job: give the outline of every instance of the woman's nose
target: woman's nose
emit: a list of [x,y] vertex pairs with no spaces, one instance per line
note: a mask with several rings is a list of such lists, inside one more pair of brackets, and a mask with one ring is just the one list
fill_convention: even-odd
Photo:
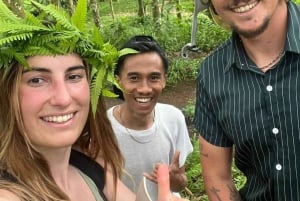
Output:
[[51,98],[50,103],[55,106],[65,106],[69,105],[72,99],[70,92],[67,87],[66,83],[63,83],[59,82],[54,85],[52,89],[52,94]]

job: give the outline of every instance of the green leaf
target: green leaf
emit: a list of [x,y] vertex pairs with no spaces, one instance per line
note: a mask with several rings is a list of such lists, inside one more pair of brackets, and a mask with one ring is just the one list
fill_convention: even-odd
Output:
[[32,0],[32,3],[39,8],[51,16],[60,24],[57,25],[61,25],[61,26],[70,30],[75,30],[73,29],[74,27],[70,22],[70,18],[68,14],[64,9],[51,4],[47,6],[45,6],[37,2]]
[[109,90],[105,89],[103,89],[102,92],[102,96],[108,97],[111,98],[117,98],[118,96],[118,95]]
[[96,76],[93,80],[92,78],[91,91],[91,102],[92,110],[93,114],[95,114],[97,109],[97,105],[98,103],[99,97],[101,94],[103,88],[103,84],[106,76],[106,68],[104,66],[98,67],[98,73],[97,71]]
[[71,18],[72,23],[81,31],[84,32],[86,32],[87,18],[87,1],[85,0],[78,0],[77,3],[77,5],[73,14]]
[[20,41],[25,40],[29,38],[32,38],[33,34],[31,33],[21,33],[19,34],[18,34],[6,37],[0,38],[0,46],[4,45],[8,43],[11,43],[15,41]]
[[131,48],[124,48],[120,50],[119,53],[119,57],[129,54],[136,54],[140,52]]
[[0,17],[1,21],[6,21],[18,23],[18,22],[23,19],[20,18],[11,11],[2,0],[0,0]]

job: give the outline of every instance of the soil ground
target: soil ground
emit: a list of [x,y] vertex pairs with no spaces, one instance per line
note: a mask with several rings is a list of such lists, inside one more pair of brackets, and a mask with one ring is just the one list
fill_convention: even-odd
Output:
[[[175,85],[173,86],[167,86],[163,91],[159,99],[159,102],[171,104],[181,109],[188,104],[188,102],[195,99],[195,93],[196,89],[194,80],[190,80],[192,81],[181,81]],[[120,99],[116,98],[106,98],[106,104],[108,108],[114,105],[120,104],[122,102]]]

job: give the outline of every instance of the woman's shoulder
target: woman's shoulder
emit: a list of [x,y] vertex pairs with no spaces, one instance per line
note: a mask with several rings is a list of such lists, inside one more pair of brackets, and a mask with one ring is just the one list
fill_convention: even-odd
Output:
[[0,201],[21,201],[21,199],[16,195],[10,191],[4,189],[0,189]]

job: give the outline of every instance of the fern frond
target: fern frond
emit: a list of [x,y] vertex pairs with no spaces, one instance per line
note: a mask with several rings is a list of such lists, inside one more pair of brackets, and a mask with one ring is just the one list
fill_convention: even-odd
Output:
[[14,53],[14,60],[15,58],[18,62],[18,63],[22,65],[22,66],[29,67],[29,66],[25,57],[24,58],[24,54],[16,53]]
[[50,15],[51,16],[63,27],[68,29],[69,30],[73,30],[74,26],[70,23],[70,18],[68,14],[64,9],[51,4],[47,6],[45,6],[37,2],[32,0],[32,3],[43,11]]
[[15,24],[4,22],[2,22],[0,28],[0,33],[6,33],[4,32],[14,33],[29,32],[38,31],[47,30],[42,27],[29,25],[25,24]]
[[22,40],[24,41],[30,39],[28,38],[32,38],[33,34],[31,33],[19,33],[21,34],[11,35],[13,36],[4,37],[4,36],[0,38],[0,46],[10,43],[12,43],[16,41],[22,41]]
[[53,51],[47,48],[48,47],[36,46],[29,46],[23,50],[24,55],[28,56],[41,55],[54,55],[58,53]]
[[32,14],[30,12],[24,11],[25,13],[25,18],[26,16],[25,20],[27,24],[40,27],[44,27],[44,26],[41,22],[41,20],[36,17]]
[[19,22],[21,19],[10,10],[8,8],[5,3],[1,0],[0,1],[0,19],[3,21],[15,22]]
[[99,97],[101,94],[103,88],[103,84],[106,76],[106,68],[104,67],[100,67],[102,68],[98,68],[98,70],[96,74],[94,79],[92,79],[91,88],[91,102],[92,110],[93,114],[95,114],[97,107]]
[[78,0],[77,3],[77,5],[73,14],[71,18],[72,23],[81,31],[84,33],[86,32],[87,20],[87,1],[85,0]]
[[9,65],[10,62],[12,61],[13,57],[15,51],[11,48],[5,47],[1,47],[0,49],[1,59],[1,63],[0,68],[4,68]]

